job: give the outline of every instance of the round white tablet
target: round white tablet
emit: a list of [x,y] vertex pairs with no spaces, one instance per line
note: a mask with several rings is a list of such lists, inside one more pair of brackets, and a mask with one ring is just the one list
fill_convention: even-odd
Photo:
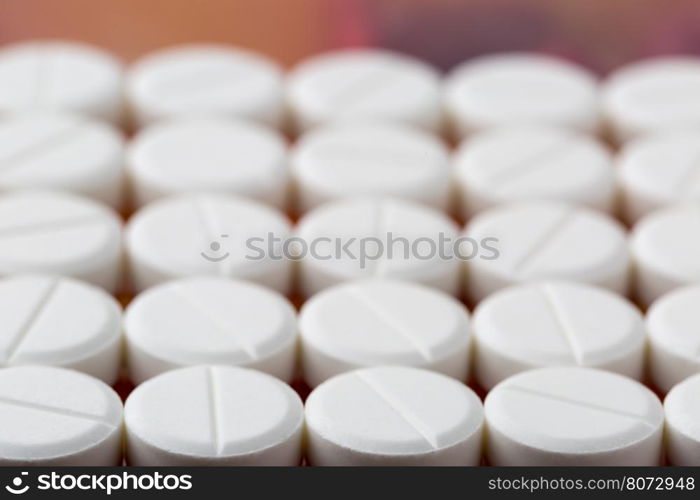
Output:
[[413,465],[439,466],[478,465],[481,459],[483,411],[481,402],[474,392],[458,381],[434,372],[414,368],[394,366],[361,369],[338,375],[323,383],[311,393],[306,402],[307,459],[312,466],[366,466],[371,465],[402,466]]
[[254,281],[284,293],[288,293],[291,283],[291,267],[282,250],[290,231],[290,223],[284,215],[273,209],[259,203],[231,196],[209,194],[176,196],[159,200],[143,208],[129,220],[126,230],[126,246],[132,287],[138,291],[170,279],[198,275],[215,275],[239,278]]
[[129,71],[126,88],[128,103],[134,119],[141,126],[160,119],[186,115],[220,115],[230,117],[245,117],[276,126],[280,124],[283,98],[282,71],[278,65],[260,54],[237,48],[220,45],[195,45],[176,46],[154,52],[137,61]]
[[615,177],[610,153],[596,140],[568,130],[540,127],[515,127],[485,132],[462,143],[455,155],[454,161],[456,181],[460,197],[461,215],[466,219],[478,212],[508,202],[535,200],[553,200],[569,202],[608,212],[612,211],[615,192]]
[[664,405],[666,420],[667,455],[669,461],[672,465],[681,466],[700,466],[700,373],[675,386],[664,400]]
[[222,366],[196,366],[166,372],[138,386],[130,395],[125,404],[124,414],[127,437],[126,443],[127,463],[134,466],[251,465],[293,466],[300,464],[304,415],[303,404],[299,397],[290,387],[274,377],[253,370]]
[[469,364],[469,315],[465,307],[453,298],[432,289],[407,282],[388,280],[367,280],[338,285],[316,295],[304,304],[300,313],[301,354],[303,378],[312,387],[339,373],[368,366],[389,365],[415,366],[436,371],[463,381],[467,379]]
[[350,125],[346,124],[319,129],[305,136],[296,144],[291,157],[292,174],[295,182],[298,210],[305,212],[325,202],[348,197],[377,196],[392,196],[424,203],[442,210],[448,210],[450,202],[451,172],[447,148],[441,141],[426,133],[400,125]]
[[0,112],[45,109],[70,111],[117,123],[122,120],[122,68],[120,63],[110,55],[94,47],[74,42],[56,41],[36,41],[12,44],[0,50]]
[[688,284],[700,283],[700,267],[698,257],[700,253],[700,205],[679,205],[656,211],[641,219],[633,228],[630,241],[630,246],[634,267],[633,279],[635,298],[647,307],[656,299],[675,288]]
[[28,367],[14,367],[0,370],[0,466],[121,466],[122,456],[122,403],[116,392],[103,382],[79,372],[60,368],[32,366]]
[[358,121],[396,121],[434,131],[440,129],[440,92],[439,75],[435,69],[421,61],[406,55],[384,50],[355,49],[330,52],[305,60],[294,68],[288,79],[287,100],[298,132],[329,122],[353,120]]
[[562,281],[558,282],[542,282],[511,287],[497,292],[481,302],[475,310],[472,327],[475,343],[475,379],[487,391],[507,377],[529,369],[551,366],[585,366],[613,371],[637,379],[642,379],[644,369],[646,334],[641,313],[630,303],[618,295],[593,286]]
[[253,123],[215,118],[194,118],[162,122],[142,130],[130,144],[127,155],[127,166],[131,183],[134,205],[140,206],[163,196],[188,192],[215,192],[245,196],[285,209],[287,199],[288,177],[285,141],[276,133]]
[[687,56],[657,58],[631,64],[611,73],[604,86],[603,101],[605,117],[617,140],[621,142],[641,134],[665,130],[700,126],[700,58]]
[[115,299],[100,289],[72,279],[40,275],[24,275],[0,280],[0,324],[4,325],[0,333],[0,367],[19,365],[48,365],[69,368],[89,374],[111,385],[117,380],[121,363],[121,308]]
[[654,393],[637,381],[618,374],[595,369],[576,367],[558,367],[526,371],[506,379],[489,392],[484,403],[487,429],[487,461],[494,466],[657,466],[661,464],[664,415],[661,403]]
[[49,191],[29,191],[4,194],[0,198],[0,276],[23,273],[44,273],[74,277],[113,291],[119,287],[122,252],[121,247],[121,221],[113,211],[90,200],[69,194]]
[[628,143],[622,150],[618,158],[619,187],[621,194],[622,216],[632,224],[645,215],[655,210],[679,202],[700,202],[700,128],[696,130],[676,131],[649,135]]
[[288,382],[294,377],[297,330],[295,309],[285,298],[268,289],[252,283],[213,277],[196,277],[172,281],[156,286],[137,296],[129,305],[125,313],[124,324],[126,337],[128,373],[132,382],[138,384],[165,371],[189,365],[212,364],[243,366],[261,370]]
[[77,115],[49,113],[15,114],[0,119],[0,191],[23,189],[43,188],[69,191],[87,196],[117,208],[121,208],[124,179],[123,158],[124,140],[117,131],[103,123],[89,120]]
[[488,238],[498,250],[498,256],[479,256],[465,261],[467,273],[465,293],[468,299],[477,302],[501,288],[518,283],[546,279],[558,279],[589,283],[607,288],[624,295],[628,284],[629,258],[625,231],[621,225],[606,215],[584,208],[556,202],[537,201],[510,204],[488,210],[474,217],[467,226],[465,235],[475,241],[480,242]]
[[445,106],[454,136],[463,137],[481,129],[514,125],[537,124],[567,127],[586,132],[596,132],[599,126],[598,89],[595,77],[586,70],[569,62],[548,56],[520,53],[507,53],[481,57],[459,65],[448,75],[445,86]]
[[649,337],[649,358],[648,365],[650,377],[656,388],[665,393],[678,383],[700,371],[700,306],[700,284],[680,288],[663,296],[651,306],[647,313],[646,326]]
[[448,217],[433,209],[410,202],[386,198],[368,199],[340,200],[326,204],[310,212],[300,220],[295,230],[299,251],[299,289],[304,296],[308,297],[329,286],[345,281],[362,278],[377,277],[404,279],[435,287],[450,294],[458,294],[461,282],[460,269],[461,263],[452,251],[458,236],[458,228]]

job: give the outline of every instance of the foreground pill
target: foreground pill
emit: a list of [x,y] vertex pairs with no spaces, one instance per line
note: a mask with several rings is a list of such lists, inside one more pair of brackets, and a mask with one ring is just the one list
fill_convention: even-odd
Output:
[[629,222],[633,223],[650,212],[679,202],[696,202],[700,200],[700,131],[687,130],[653,134],[630,142],[622,150],[618,158],[619,185],[621,193],[622,216]]
[[461,137],[486,128],[530,124],[561,126],[587,132],[595,132],[599,126],[598,95],[597,83],[593,75],[584,69],[566,61],[546,56],[521,53],[484,56],[457,66],[448,76],[445,85],[445,106],[454,135]]
[[121,221],[113,211],[88,199],[64,193],[45,191],[32,191],[5,194],[0,197],[0,275],[27,273],[44,273],[69,276],[100,286],[113,292],[119,287],[121,260]]
[[310,212],[299,221],[294,236],[303,242],[299,262],[299,287],[302,294],[308,297],[331,285],[354,279],[376,277],[403,279],[435,287],[450,294],[458,294],[460,285],[460,262],[452,252],[458,233],[456,225],[446,216],[435,210],[415,203],[393,199],[384,198],[344,200],[326,204]]
[[645,343],[644,321],[639,311],[630,303],[616,294],[593,286],[568,282],[544,282],[512,287],[497,292],[480,303],[474,313],[472,327],[475,343],[475,376],[480,386],[488,390],[507,377],[529,369],[551,366],[576,365],[610,370],[637,379],[642,379],[644,365]]
[[126,401],[124,414],[127,437],[126,443],[127,463],[134,466],[247,465],[291,466],[300,464],[304,415],[303,404],[299,397],[290,387],[274,377],[253,370],[221,366],[197,366],[167,372],[147,381],[136,388]]
[[120,63],[110,55],[96,48],[74,42],[38,41],[9,45],[0,51],[0,111],[21,111],[43,109],[70,111],[117,123],[122,120],[122,69]]
[[61,368],[37,367],[14,367],[0,370],[0,466],[116,466],[122,463],[122,403],[115,391],[99,380],[78,372]]
[[394,366],[361,369],[342,374],[328,380],[313,391],[306,401],[307,459],[312,466],[399,466],[478,465],[481,459],[483,416],[483,407],[476,394],[460,382],[440,374],[420,369]]
[[282,109],[282,72],[278,65],[261,55],[241,49],[219,45],[183,45],[161,50],[148,55],[136,62],[129,71],[126,88],[128,103],[137,125],[143,126],[156,120],[187,115],[212,115],[248,118],[275,126],[280,124]]
[[678,383],[700,371],[700,292],[700,286],[695,285],[680,288],[665,295],[652,304],[647,313],[646,326],[649,337],[649,374],[656,388],[665,393]]
[[135,290],[139,291],[170,279],[196,275],[214,275],[240,278],[260,283],[284,293],[289,291],[291,279],[290,261],[283,256],[282,246],[290,231],[290,224],[284,215],[262,204],[233,196],[203,194],[168,197],[145,206],[131,218],[126,229],[126,245],[129,263],[131,284]]
[[467,226],[465,236],[476,242],[484,242],[488,237],[499,252],[495,258],[484,258],[480,256],[465,261],[467,272],[465,293],[469,300],[476,302],[504,287],[519,283],[547,279],[560,279],[588,283],[604,287],[621,294],[627,291],[629,264],[626,235],[621,225],[606,215],[584,208],[562,203],[537,201],[510,204],[488,210],[474,217]]
[[117,301],[101,289],[72,279],[38,275],[29,275],[0,279],[0,322],[3,326],[0,332],[0,366],[27,365],[49,365],[69,368],[86,373],[112,385],[117,379],[121,362],[121,309]]
[[650,305],[653,301],[677,287],[700,282],[700,274],[697,263],[698,255],[700,255],[700,237],[696,229],[700,223],[700,206],[692,205],[679,205],[656,211],[642,218],[633,228],[630,241],[631,254],[634,264],[634,297],[646,306]]
[[439,75],[435,69],[417,59],[394,52],[378,50],[346,50],[323,54],[304,61],[293,69],[288,80],[287,97],[297,131],[302,131],[334,121],[367,121],[371,120],[394,121],[435,131],[440,128],[440,100]]
[[615,180],[610,153],[597,141],[574,132],[559,129],[540,127],[516,127],[485,132],[465,141],[457,151],[454,161],[456,179],[461,201],[461,214],[465,219],[480,211],[503,203],[532,200],[552,200],[565,201],[608,212],[613,209]]
[[672,129],[694,127],[700,124],[700,58],[690,57],[665,57],[634,63],[613,72],[605,83],[603,95],[603,104],[606,122],[620,143],[642,134]]
[[63,190],[87,196],[117,208],[121,207],[123,186],[123,139],[116,130],[100,122],[93,121],[77,115],[41,112],[34,114],[20,113],[3,118],[0,122],[0,191],[40,188]]
[[364,366],[395,365],[414,366],[434,370],[463,381],[467,378],[469,359],[469,317],[466,308],[454,299],[432,289],[407,282],[388,280],[366,280],[332,287],[316,295],[305,303],[300,313],[301,355],[304,380],[312,387],[337,374]]
[[667,456],[670,464],[680,466],[700,466],[700,374],[694,376],[675,386],[665,398],[664,403],[666,422]]
[[494,466],[588,466],[657,466],[661,463],[664,414],[661,403],[653,392],[634,380],[615,373],[587,368],[573,367],[558,367],[526,371],[506,379],[489,392],[484,403],[487,431],[487,461]]
[[449,209],[451,173],[447,148],[441,141],[426,133],[400,125],[351,125],[345,124],[320,129],[305,136],[296,144],[291,159],[291,166],[296,188],[298,211],[305,212],[325,202],[348,197],[371,196],[392,196],[425,203],[441,210]]
[[270,290],[251,283],[213,277],[195,277],[168,282],[150,289],[135,298],[128,306],[124,320],[127,349],[127,363],[130,380],[136,384],[167,370],[195,364],[222,364],[250,367],[269,373],[288,382],[294,376],[297,331],[296,314],[292,306],[285,298]]
[[287,200],[288,180],[285,143],[278,134],[261,126],[246,122],[213,118],[194,118],[177,120],[156,124],[141,131],[128,147],[127,166],[130,177],[134,204],[139,206],[168,195],[190,192],[216,192],[243,196],[284,208]]

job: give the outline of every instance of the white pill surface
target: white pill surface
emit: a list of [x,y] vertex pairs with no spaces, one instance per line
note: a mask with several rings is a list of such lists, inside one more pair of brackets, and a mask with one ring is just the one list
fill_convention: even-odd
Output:
[[477,302],[501,288],[518,283],[547,279],[568,280],[598,285],[624,295],[628,284],[629,258],[625,231],[619,223],[604,214],[584,208],[557,202],[536,201],[510,204],[484,211],[472,219],[467,226],[465,236],[482,243],[486,238],[496,242],[488,244],[498,249],[498,255],[479,256],[465,261],[467,276],[465,282],[466,297],[471,301]]
[[288,174],[285,142],[277,133],[253,123],[215,118],[194,118],[162,122],[143,129],[130,144],[127,155],[127,166],[131,183],[134,205],[139,206],[168,195],[190,192],[213,192],[238,195],[285,208],[288,188]]
[[216,275],[250,280],[284,293],[288,293],[291,283],[290,261],[283,255],[283,243],[289,235],[290,223],[282,213],[256,202],[231,196],[211,194],[197,194],[168,197],[148,205],[136,213],[127,224],[125,239],[132,287],[139,291],[170,279],[198,275]]
[[634,268],[633,282],[635,298],[644,306],[650,305],[653,301],[677,287],[700,282],[700,267],[697,262],[700,254],[700,234],[697,229],[700,225],[700,205],[678,205],[656,211],[642,218],[633,228],[630,239],[630,247]]
[[13,44],[0,50],[0,112],[9,112],[33,110],[61,110],[84,114],[118,124],[123,117],[122,92],[123,77],[121,64],[110,55],[94,47],[74,42],[56,41],[38,41]]
[[386,198],[368,199],[340,200],[326,204],[310,212],[300,220],[295,230],[295,237],[303,241],[301,250],[305,250],[299,260],[299,288],[302,295],[308,297],[329,286],[345,281],[363,278],[378,277],[408,280],[435,287],[450,294],[458,294],[461,282],[460,261],[451,251],[458,236],[458,228],[449,218],[436,210],[407,201]]
[[651,379],[656,388],[665,393],[687,378],[700,372],[700,293],[700,285],[694,285],[677,289],[665,295],[652,304],[647,313],[646,320],[649,342],[649,357],[648,366]]
[[448,75],[445,85],[445,106],[454,136],[463,137],[476,131],[488,128],[516,125],[535,124],[567,127],[585,132],[596,132],[599,126],[598,89],[595,77],[585,69],[566,61],[547,56],[522,53],[507,53],[481,57],[459,65]]
[[664,405],[666,420],[667,457],[671,465],[682,466],[700,466],[700,374],[694,376],[675,386],[664,400]]
[[487,396],[484,404],[487,430],[486,457],[491,466],[656,466],[661,465],[664,415],[661,403],[655,394],[636,380],[611,372],[582,367],[555,367],[527,371],[513,376],[498,384]]
[[113,211],[90,200],[70,194],[48,191],[26,191],[0,195],[0,276],[24,273],[44,273],[74,277],[102,287],[113,292],[119,287],[122,254],[121,241],[121,221]]
[[618,142],[622,142],[639,135],[671,129],[694,127],[700,126],[700,58],[687,56],[679,57],[661,57],[631,64],[621,68],[611,74],[605,83],[603,91],[603,106],[606,121]]
[[0,324],[4,325],[0,333],[0,367],[19,365],[44,365],[64,367],[87,373],[111,385],[117,380],[121,363],[121,308],[115,299],[101,289],[73,279],[40,275],[24,275],[0,280]]
[[130,395],[125,404],[124,415],[127,437],[126,443],[127,463],[135,466],[250,465],[291,466],[300,464],[304,415],[303,403],[297,394],[287,385],[272,376],[253,370],[222,366],[196,366],[166,372],[141,384]]
[[291,381],[295,370],[297,329],[295,309],[285,298],[268,289],[252,283],[214,277],[195,277],[167,282],[138,295],[129,305],[125,313],[124,324],[126,337],[128,373],[131,381],[138,384],[165,371],[190,365],[211,364],[242,366],[266,372],[286,381]]
[[439,75],[435,69],[418,59],[390,51],[357,49],[330,52],[305,60],[294,68],[288,79],[287,98],[297,132],[303,131],[324,124],[337,121],[396,121],[436,132],[440,127],[440,92]]
[[103,382],[79,372],[60,368],[32,366],[28,367],[14,367],[0,370],[0,451],[0,466],[121,466],[122,454],[122,403],[116,392]]
[[618,295],[603,289],[588,285],[562,281],[558,282],[542,282],[511,287],[495,293],[480,303],[474,313],[472,328],[475,344],[475,379],[486,391],[511,375],[530,369],[552,366],[583,366],[603,369],[623,374],[636,379],[642,379],[644,367],[646,336],[642,315],[633,305]]
[[395,124],[344,124],[319,129],[304,136],[297,142],[291,157],[291,166],[296,189],[298,211],[305,212],[325,202],[348,197],[375,196],[392,196],[424,203],[442,210],[448,210],[450,203],[451,172],[447,147],[436,138],[418,130]]
[[483,408],[480,400],[473,391],[458,381],[438,373],[414,368],[394,366],[361,369],[339,375],[328,380],[315,389],[306,400],[307,459],[312,466],[366,466],[371,465],[394,466],[439,466],[478,465],[481,459],[483,416]]
[[536,200],[552,200],[569,202],[608,212],[613,210],[615,190],[615,177],[610,153],[596,140],[572,131],[541,127],[514,127],[485,132],[463,142],[456,152],[454,160],[455,174],[460,200],[461,215],[465,219],[480,211],[509,202]]
[[19,113],[0,119],[0,191],[37,188],[63,190],[87,196],[117,208],[121,208],[124,179],[123,158],[124,140],[116,130],[100,122],[93,121],[77,115],[41,112],[35,114]]
[[248,118],[275,126],[279,125],[282,117],[283,88],[281,67],[260,54],[222,45],[200,45],[195,44],[171,47],[151,53],[132,65],[127,78],[126,90],[129,107],[134,119],[140,127],[157,120],[187,115],[213,115]]
[[700,202],[700,129],[696,130],[678,131],[652,134],[627,143],[618,156],[618,172],[622,214],[626,221],[633,223],[652,211],[680,202]]
[[317,294],[304,304],[300,313],[301,357],[303,378],[312,388],[338,373],[369,366],[394,365],[413,366],[437,371],[462,381],[466,380],[469,370],[470,345],[468,312],[464,306],[453,298],[432,289],[407,282],[378,279],[341,284]]

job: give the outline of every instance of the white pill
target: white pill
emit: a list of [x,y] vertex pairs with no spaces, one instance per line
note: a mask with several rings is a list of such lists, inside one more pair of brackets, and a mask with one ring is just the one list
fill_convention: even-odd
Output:
[[475,377],[480,386],[488,390],[511,375],[530,369],[552,366],[584,366],[614,371],[638,380],[643,377],[646,337],[643,318],[635,306],[616,294],[593,286],[562,281],[558,282],[542,282],[511,287],[497,292],[481,302],[475,310],[472,326],[475,344]]
[[666,424],[667,456],[670,464],[680,466],[700,466],[700,373],[675,386],[667,396],[664,401]]
[[628,222],[633,223],[654,210],[680,202],[700,202],[700,130],[678,131],[654,134],[632,141],[625,146],[618,157],[619,186],[621,195],[622,215]]
[[402,279],[432,286],[456,296],[461,285],[460,262],[452,250],[458,235],[458,228],[449,218],[436,210],[407,201],[385,198],[372,199],[368,198],[338,201],[326,204],[310,212],[298,222],[294,236],[303,240],[302,254],[299,260],[299,286],[301,294],[308,297],[329,286],[345,281],[363,278],[377,277]]
[[339,375],[328,380],[313,391],[306,401],[307,459],[313,466],[363,466],[374,465],[399,466],[478,465],[481,459],[483,416],[483,407],[476,394],[460,382],[438,373],[414,368],[394,366],[361,369]]
[[252,123],[214,118],[195,118],[162,122],[142,130],[130,144],[127,155],[127,166],[132,186],[133,202],[137,207],[168,195],[190,192],[214,192],[244,196],[285,209],[287,199],[288,177],[285,142],[277,133]]
[[209,194],[176,196],[159,200],[141,209],[128,222],[125,235],[131,283],[137,292],[170,279],[199,275],[214,275],[238,278],[256,282],[286,294],[291,286],[291,263],[284,255],[282,247],[291,230],[289,222],[282,213],[256,202],[231,196]]
[[121,207],[124,181],[123,156],[123,139],[117,131],[103,123],[89,120],[77,115],[49,113],[16,114],[0,119],[0,187],[2,191],[40,188],[63,190],[87,196],[117,208]]
[[141,384],[130,395],[125,404],[126,447],[128,464],[136,466],[243,465],[260,465],[291,466],[300,464],[304,416],[303,404],[299,397],[290,387],[274,377],[253,370],[222,366],[196,366],[166,372]]
[[700,58],[686,56],[656,58],[628,65],[612,73],[605,83],[603,94],[603,103],[605,118],[615,137],[620,143],[642,134],[678,128],[683,128],[700,126]]
[[555,367],[527,371],[508,378],[489,392],[484,403],[487,431],[487,460],[491,466],[657,466],[661,463],[664,414],[662,404],[654,393],[637,381],[615,373],[588,368],[574,367]]
[[0,370],[0,460],[1,466],[121,466],[122,456],[122,403],[116,392],[103,382],[77,371],[45,366],[13,367]]
[[516,127],[485,132],[463,142],[455,154],[454,163],[456,181],[460,197],[461,214],[465,219],[480,211],[509,202],[536,200],[549,200],[566,201],[607,212],[612,211],[615,191],[615,177],[610,153],[594,139],[567,130],[541,127]]
[[122,68],[120,63],[110,55],[94,47],[73,42],[54,41],[16,43],[0,50],[0,111],[21,111],[43,109],[70,111],[109,121],[118,124],[122,119],[123,112],[122,97]]
[[354,369],[370,366],[389,365],[413,366],[433,370],[463,381],[467,379],[469,364],[469,315],[465,307],[454,299],[433,289],[406,282],[389,280],[368,280],[334,286],[316,295],[304,304],[300,313],[299,324],[301,339],[301,354],[303,378],[313,388],[332,376]]
[[598,92],[596,78],[585,69],[566,61],[551,57],[524,53],[509,53],[480,57],[457,66],[448,76],[445,85],[445,106],[454,136],[463,137],[476,131],[496,127],[530,124],[561,126],[585,132],[596,132],[599,125]]
[[499,289],[518,283],[547,279],[567,280],[588,283],[604,287],[624,295],[628,284],[629,258],[625,231],[620,224],[606,215],[581,207],[555,202],[536,201],[510,204],[488,210],[479,214],[467,225],[465,236],[482,244],[488,239],[488,245],[497,249],[498,255],[484,254],[465,261],[467,273],[465,293],[469,300],[477,302]]
[[124,320],[127,350],[127,363],[130,380],[137,385],[150,378],[168,370],[196,364],[217,364],[249,367],[266,372],[288,382],[294,377],[297,332],[296,313],[293,307],[285,298],[270,290],[252,283],[212,277],[196,277],[167,282],[150,289],[136,297],[128,306]]
[[102,287],[114,292],[119,287],[122,255],[121,240],[121,221],[113,211],[90,200],[69,194],[49,191],[29,191],[4,194],[0,198],[0,276],[24,273],[44,273],[74,277]]
[[700,266],[698,266],[698,255],[700,255],[700,234],[697,229],[700,225],[700,206],[692,205],[679,205],[656,211],[642,218],[633,228],[630,240],[630,247],[634,268],[633,281],[635,298],[644,306],[650,305],[653,301],[677,287],[700,282]]
[[127,80],[126,93],[132,115],[138,125],[143,126],[156,120],[187,115],[213,115],[248,118],[275,126],[279,125],[282,117],[283,88],[281,67],[260,54],[222,45],[205,45],[197,44],[177,46],[154,52],[137,61],[130,69]]
[[292,113],[297,131],[302,131],[324,124],[337,121],[394,121],[434,131],[440,129],[440,92],[439,75],[435,69],[421,61],[406,55],[384,50],[365,50],[357,49],[330,52],[306,60],[295,67],[289,77],[287,91],[288,105]]
[[665,394],[674,386],[690,376],[700,372],[700,307],[700,285],[694,285],[680,288],[663,296],[651,306],[647,313],[646,323],[649,339],[649,374],[654,386]]
[[47,365],[68,368],[83,372],[98,378],[111,385],[117,380],[121,363],[121,308],[115,299],[100,289],[72,279],[40,275],[24,275],[0,280],[0,324],[4,325],[0,333],[0,366],[31,365]]

